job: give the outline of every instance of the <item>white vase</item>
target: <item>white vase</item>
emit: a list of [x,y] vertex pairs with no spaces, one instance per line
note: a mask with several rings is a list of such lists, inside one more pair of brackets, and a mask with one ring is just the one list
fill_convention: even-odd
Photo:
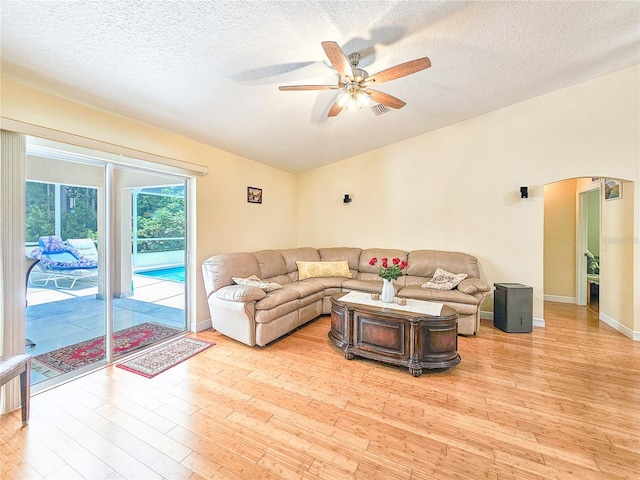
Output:
[[381,301],[387,303],[393,303],[395,299],[395,294],[393,285],[391,280],[383,279],[383,286],[381,296]]

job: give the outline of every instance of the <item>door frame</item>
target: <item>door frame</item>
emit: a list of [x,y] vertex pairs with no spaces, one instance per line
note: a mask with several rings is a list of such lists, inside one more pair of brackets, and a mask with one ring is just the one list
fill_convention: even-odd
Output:
[[[596,190],[601,191],[601,179],[597,182],[594,182],[590,185],[577,190],[576,195],[577,218],[576,239],[576,305],[587,306],[587,272],[586,263],[584,259],[586,255],[588,230],[586,199],[586,194]],[[601,217],[598,222],[601,224]],[[599,197],[601,203],[601,194]]]

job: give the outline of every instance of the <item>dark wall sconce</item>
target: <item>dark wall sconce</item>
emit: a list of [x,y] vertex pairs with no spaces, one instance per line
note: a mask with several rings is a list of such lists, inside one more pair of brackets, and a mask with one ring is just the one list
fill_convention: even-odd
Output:
[[345,194],[344,196],[343,203],[346,204],[350,203],[352,200],[352,198],[350,198],[349,194]]
[[522,187],[520,187],[520,192],[521,198],[528,198],[528,187],[524,186]]

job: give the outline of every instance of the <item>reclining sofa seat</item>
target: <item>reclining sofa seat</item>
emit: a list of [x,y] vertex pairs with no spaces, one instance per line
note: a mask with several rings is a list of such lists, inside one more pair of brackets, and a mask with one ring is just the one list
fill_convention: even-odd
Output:
[[[226,335],[250,346],[264,346],[321,315],[331,313],[330,297],[335,293],[353,291],[380,293],[382,286],[378,267],[368,264],[372,257],[399,258],[408,262],[405,275],[393,283],[397,295],[402,297],[441,302],[457,310],[459,314],[459,334],[474,335],[479,331],[480,307],[490,287],[481,280],[477,259],[465,253],[430,250],[405,251],[393,249],[364,249],[349,247],[314,248],[303,247],[283,250],[264,250],[251,253],[233,253],[214,255],[201,264],[213,328]],[[347,261],[352,278],[340,277],[323,277],[300,280],[296,261],[316,262],[321,261]],[[420,287],[425,282],[430,280],[438,267],[453,273],[466,273],[468,277],[452,290],[439,290]],[[235,284],[233,278],[246,278],[254,275],[265,281],[278,283],[283,287],[267,292],[258,287]]]

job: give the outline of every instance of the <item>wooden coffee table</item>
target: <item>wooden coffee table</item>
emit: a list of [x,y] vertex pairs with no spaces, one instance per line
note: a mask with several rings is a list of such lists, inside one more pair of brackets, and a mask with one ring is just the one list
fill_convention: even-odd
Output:
[[[408,367],[411,374],[416,377],[422,374],[423,369],[445,369],[459,364],[461,359],[457,351],[458,313],[448,306],[443,306],[439,314],[433,315],[386,307],[380,302],[369,302],[374,304],[353,303],[340,300],[347,294],[339,293],[331,297],[331,329],[328,335],[332,342],[343,350],[345,358],[350,360],[357,356]],[[417,306],[420,302],[416,300],[409,300],[409,306]]]

